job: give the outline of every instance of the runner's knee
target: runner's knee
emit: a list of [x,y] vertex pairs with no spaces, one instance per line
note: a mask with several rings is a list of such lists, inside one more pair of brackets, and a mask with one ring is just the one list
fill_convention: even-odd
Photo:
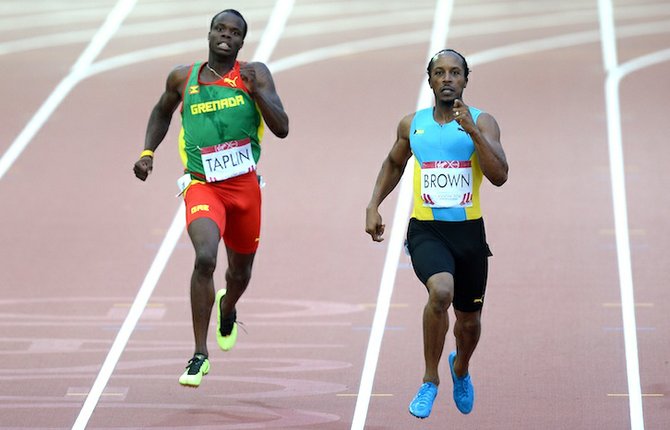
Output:
[[215,270],[216,266],[216,254],[205,250],[196,250],[195,268],[194,269],[199,275],[204,276],[212,276]]
[[473,314],[473,315],[466,318],[457,318],[456,324],[458,325],[458,329],[465,335],[475,336],[480,332],[481,328],[481,323],[478,312]]
[[454,293],[453,277],[450,274],[446,273],[444,274],[437,274],[432,276],[428,279],[427,286],[429,293],[429,302],[432,307],[437,310],[444,310],[448,309],[452,302]]
[[251,277],[251,268],[247,267],[237,268],[233,267],[229,267],[226,272],[226,280],[228,284],[233,283],[245,289],[248,284]]

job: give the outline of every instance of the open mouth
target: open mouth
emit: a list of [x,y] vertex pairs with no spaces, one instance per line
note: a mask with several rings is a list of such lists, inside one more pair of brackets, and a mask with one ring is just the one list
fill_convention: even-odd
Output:
[[230,45],[229,45],[225,42],[221,42],[216,46],[222,49],[231,49]]

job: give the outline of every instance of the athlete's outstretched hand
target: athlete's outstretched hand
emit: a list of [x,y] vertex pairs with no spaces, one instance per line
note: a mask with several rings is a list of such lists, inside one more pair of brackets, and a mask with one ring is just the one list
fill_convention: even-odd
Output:
[[148,176],[151,172],[153,168],[153,158],[149,156],[145,156],[138,159],[134,165],[134,173],[137,178],[143,181],[145,181]]
[[378,211],[373,209],[368,209],[366,212],[366,232],[371,235],[372,240],[376,242],[380,242],[384,240],[382,236],[385,230],[385,226],[382,222],[382,218]]

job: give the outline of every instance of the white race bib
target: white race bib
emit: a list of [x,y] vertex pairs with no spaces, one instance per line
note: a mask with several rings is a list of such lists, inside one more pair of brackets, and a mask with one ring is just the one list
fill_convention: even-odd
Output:
[[465,161],[437,161],[425,162],[421,164],[421,196],[424,202],[424,206],[434,208],[465,207],[472,207],[472,189],[473,181],[471,161],[467,160]]
[[201,149],[201,155],[205,176],[207,182],[217,182],[247,173],[256,170],[256,165],[253,157],[250,139],[227,142]]

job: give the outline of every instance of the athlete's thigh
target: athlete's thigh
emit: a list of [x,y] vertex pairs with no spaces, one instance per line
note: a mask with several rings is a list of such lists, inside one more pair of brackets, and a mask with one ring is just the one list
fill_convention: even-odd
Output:
[[408,228],[407,239],[407,243],[414,271],[417,276],[421,281],[425,285],[430,277],[438,273],[445,273],[455,274],[455,261],[451,251],[447,245],[441,238],[434,234],[430,228],[424,223],[415,219],[411,219]]
[[226,203],[227,224],[222,237],[227,247],[239,254],[251,254],[256,252],[260,239],[261,215],[261,195],[255,172],[235,178]]
[[455,309],[464,312],[474,312],[482,309],[487,282],[488,270],[488,256],[482,255],[474,255],[466,259],[459,259],[456,268],[456,273],[454,277],[454,296],[453,305]]
[[194,220],[205,218],[212,220],[216,225],[218,229],[217,238],[217,243],[226,226],[226,209],[215,187],[211,184],[197,183],[191,185],[187,190],[184,196],[186,215],[186,224],[188,228]]
[[235,251],[229,247],[226,247],[228,263],[229,270],[244,277],[250,277],[251,275],[254,260],[255,256],[255,253],[240,253]]

